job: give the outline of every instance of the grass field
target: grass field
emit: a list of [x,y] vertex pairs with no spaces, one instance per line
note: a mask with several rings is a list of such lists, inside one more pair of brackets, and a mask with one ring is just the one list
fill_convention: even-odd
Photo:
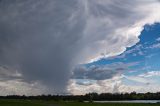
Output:
[[25,100],[0,100],[0,106],[160,106],[160,104],[150,104],[134,103],[88,103],[72,102],[62,102],[46,101],[41,101],[31,100],[33,101]]
[[36,101],[22,100],[0,100],[0,106],[47,106],[47,103],[43,101]]

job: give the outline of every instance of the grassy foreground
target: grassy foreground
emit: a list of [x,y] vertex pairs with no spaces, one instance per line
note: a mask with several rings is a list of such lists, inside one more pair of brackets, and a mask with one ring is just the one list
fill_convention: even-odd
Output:
[[25,100],[0,100],[0,106],[48,106],[46,102],[42,101],[37,101],[33,100],[35,101]]
[[46,101],[42,101],[30,100],[32,101],[28,100],[0,100],[0,106],[160,106],[160,104],[151,104],[135,103],[88,103],[72,102],[60,102]]

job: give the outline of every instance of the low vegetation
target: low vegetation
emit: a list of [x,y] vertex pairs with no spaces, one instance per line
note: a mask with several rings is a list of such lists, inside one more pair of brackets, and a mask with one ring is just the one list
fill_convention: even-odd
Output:
[[0,100],[0,106],[160,106],[160,104],[158,103],[153,104],[137,103],[91,103],[77,102],[73,102],[69,101],[71,102],[57,101],[59,102],[52,101],[32,100],[21,100],[17,99],[17,100],[6,99],[4,100]]
[[[160,106],[160,103],[123,103],[93,103],[93,101],[104,101],[106,100],[111,101],[130,100],[160,100],[160,92],[154,93],[139,93],[133,92],[131,93],[114,93],[116,94],[109,93],[105,93],[99,94],[95,93],[91,93],[84,95],[45,95],[31,96],[27,96],[23,95],[23,96],[16,95],[4,96],[0,96],[0,106]],[[88,101],[87,103],[84,101]]]

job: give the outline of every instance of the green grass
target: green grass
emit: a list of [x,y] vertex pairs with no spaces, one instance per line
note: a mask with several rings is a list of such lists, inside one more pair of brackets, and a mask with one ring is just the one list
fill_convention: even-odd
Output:
[[88,103],[72,102],[59,102],[49,101],[45,101],[31,100],[32,101],[28,100],[0,100],[0,106],[160,106],[160,104],[150,104],[134,103]]
[[23,100],[0,100],[0,106],[48,106],[48,104],[43,101],[37,101]]

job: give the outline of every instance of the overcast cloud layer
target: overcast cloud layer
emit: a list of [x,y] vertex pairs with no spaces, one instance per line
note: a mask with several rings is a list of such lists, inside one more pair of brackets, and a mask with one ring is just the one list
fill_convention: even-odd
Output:
[[[160,22],[160,15],[158,11],[160,8],[160,4],[158,0],[132,0],[134,1],[127,0],[0,0],[0,66],[0,74],[2,82],[13,80],[19,82],[20,88],[24,87],[22,83],[26,83],[25,88],[31,88],[33,83],[37,82],[49,88],[49,92],[54,92],[59,93],[66,92],[66,88],[71,75],[71,71],[77,64],[89,62],[104,56],[114,56],[124,52],[126,48],[135,45],[139,40],[138,36],[139,36],[145,24],[153,24],[156,22]],[[15,89],[5,89],[6,94],[9,92],[13,92],[17,93]],[[9,83],[9,86],[15,87],[15,84]],[[4,83],[0,83],[1,86],[5,88]],[[25,94],[28,91],[24,91]]]

